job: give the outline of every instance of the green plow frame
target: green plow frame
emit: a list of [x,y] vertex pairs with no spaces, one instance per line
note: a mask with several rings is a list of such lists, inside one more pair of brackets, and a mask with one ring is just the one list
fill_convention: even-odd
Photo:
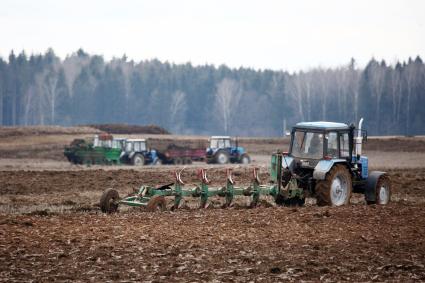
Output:
[[106,190],[102,196],[100,203],[101,210],[106,213],[112,213],[117,211],[119,205],[126,205],[136,207],[146,207],[148,211],[161,211],[166,210],[166,202],[165,197],[174,197],[173,204],[170,210],[180,209],[183,199],[188,197],[200,199],[199,208],[206,208],[210,205],[208,201],[210,197],[219,197],[224,198],[223,208],[232,206],[235,196],[244,196],[250,198],[249,207],[256,207],[260,201],[260,196],[272,196],[276,200],[284,194],[287,195],[285,189],[289,187],[292,188],[297,185],[292,182],[285,188],[281,189],[281,169],[282,155],[278,153],[272,156],[272,165],[271,176],[274,182],[270,185],[262,185],[258,176],[259,168],[253,168],[251,182],[249,186],[245,187],[236,186],[232,176],[232,169],[226,168],[227,181],[225,186],[219,187],[211,187],[205,169],[198,170],[199,184],[192,187],[187,187],[181,178],[181,174],[185,168],[179,171],[174,172],[175,178],[175,182],[161,187],[141,186],[137,192],[133,195],[120,199],[117,191],[110,189]]

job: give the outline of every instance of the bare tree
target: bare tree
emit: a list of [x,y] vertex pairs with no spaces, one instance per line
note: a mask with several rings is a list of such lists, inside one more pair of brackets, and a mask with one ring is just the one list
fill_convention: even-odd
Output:
[[218,117],[221,121],[223,123],[223,127],[225,134],[228,134],[228,130],[232,127],[233,123],[233,119],[235,116],[236,110],[238,106],[242,96],[243,91],[240,83],[232,79],[224,78],[217,86],[217,91],[215,95],[215,109],[217,114],[218,112]]
[[170,123],[173,133],[177,133],[181,131],[183,127],[184,123],[184,115],[187,110],[186,98],[186,94],[179,90],[172,94],[170,108],[170,116],[169,114],[170,119]]
[[391,75],[390,86],[389,84],[390,91],[392,108],[393,126],[397,126],[400,121],[400,114],[402,99],[402,78],[400,70],[397,67],[393,69],[392,68],[390,69]]
[[66,58],[63,62],[63,67],[67,83],[69,89],[69,93],[72,98],[73,95],[73,86],[76,79],[80,73],[83,67],[88,65],[90,58],[86,57],[80,57],[74,54],[71,56]]
[[379,133],[380,129],[381,121],[380,122],[381,113],[380,115],[381,109],[381,101],[384,91],[385,83],[385,79],[386,69],[385,65],[379,63],[375,61],[371,66],[370,74],[371,80],[371,86],[372,94],[375,98],[376,129]]
[[417,66],[417,64],[412,61],[410,61],[408,65],[405,68],[403,73],[405,82],[406,82],[407,99],[406,106],[406,134],[410,133],[411,112],[412,100],[414,99],[413,95],[415,94],[414,90],[418,83],[418,79],[419,77],[420,71]]

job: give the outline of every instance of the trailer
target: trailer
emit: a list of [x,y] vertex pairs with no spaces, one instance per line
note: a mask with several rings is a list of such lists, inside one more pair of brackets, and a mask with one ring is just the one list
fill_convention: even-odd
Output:
[[172,144],[163,152],[159,152],[158,154],[163,164],[173,164],[177,165],[186,164],[190,164],[194,161],[205,161],[205,150],[202,148],[197,149],[193,149],[186,147],[182,147],[174,145],[176,144]]

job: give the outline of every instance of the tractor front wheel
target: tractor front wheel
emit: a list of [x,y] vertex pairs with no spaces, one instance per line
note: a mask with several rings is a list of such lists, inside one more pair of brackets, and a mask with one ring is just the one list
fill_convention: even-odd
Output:
[[148,212],[165,211],[166,209],[166,201],[163,195],[154,195],[149,201],[146,207]]
[[372,204],[385,205],[389,203],[390,202],[391,194],[391,183],[390,179],[388,175],[385,174],[380,176],[375,188],[376,194],[376,201],[367,201],[368,204]]
[[351,195],[352,187],[352,182],[351,177],[348,171],[344,165],[335,165],[327,174],[325,180],[318,181],[315,188],[317,203],[320,206],[340,206],[349,204]]
[[100,202],[100,207],[102,212],[105,213],[113,213],[117,212],[118,208],[119,195],[117,191],[113,189],[109,188],[105,190],[101,197]]

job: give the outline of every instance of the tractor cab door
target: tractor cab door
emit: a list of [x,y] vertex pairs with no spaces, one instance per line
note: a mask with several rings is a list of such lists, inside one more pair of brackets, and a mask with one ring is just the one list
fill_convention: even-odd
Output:
[[325,138],[326,142],[326,152],[325,156],[331,159],[345,159],[349,160],[351,155],[350,150],[350,142],[349,144],[350,137],[348,131],[331,131],[326,134]]

